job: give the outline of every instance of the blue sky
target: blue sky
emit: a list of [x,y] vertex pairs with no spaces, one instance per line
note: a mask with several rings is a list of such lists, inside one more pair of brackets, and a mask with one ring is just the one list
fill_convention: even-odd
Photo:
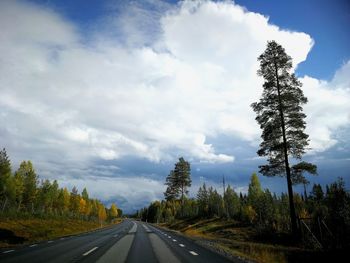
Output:
[[[350,134],[350,36],[346,25],[350,24],[349,1],[193,1],[180,2],[155,0],[139,1],[1,1],[0,6],[1,43],[0,88],[0,120],[4,125],[0,129],[0,146],[7,148],[15,170],[22,160],[31,159],[41,178],[57,179],[61,185],[70,188],[76,186],[81,190],[86,186],[91,196],[99,198],[107,204],[114,201],[128,213],[162,197],[165,178],[179,157],[183,156],[191,162],[193,185],[189,193],[193,197],[202,182],[219,188],[223,176],[238,191],[246,191],[250,176],[264,161],[255,155],[260,139],[260,130],[254,120],[255,116],[249,105],[260,97],[262,80],[256,75],[258,64],[256,58],[264,51],[267,41],[273,39],[282,44],[291,56],[309,102],[304,108],[307,115],[307,132],[310,136],[310,149],[303,159],[318,164],[319,175],[309,180],[325,185],[342,176],[349,188],[350,150],[348,139]],[[265,178],[260,176],[263,185],[278,193],[286,190],[285,178]]]
[[311,35],[315,42],[313,49],[310,52],[306,61],[300,64],[297,73],[301,76],[305,74],[318,78],[328,80],[332,78],[335,70],[350,59],[350,36],[349,31],[346,25],[350,25],[350,2],[346,0],[311,0],[305,1],[301,0],[291,1],[285,1],[271,0],[265,1],[243,0],[239,0],[235,3],[245,6],[248,10],[261,13],[269,16],[272,23],[287,29],[305,32]]
[[[333,77],[335,70],[350,59],[350,36],[349,31],[346,25],[350,25],[350,2],[346,0],[304,0],[288,1],[270,0],[266,1],[244,0],[236,0],[235,3],[244,7],[250,11],[260,13],[269,17],[271,23],[286,29],[304,32],[310,34],[316,43],[308,55],[308,59],[299,65],[297,73],[301,75],[307,74],[313,77],[329,80]],[[75,23],[84,31],[89,31],[95,22],[114,12],[122,11],[128,5],[126,0],[106,1],[102,1],[92,0],[87,3],[85,0],[67,1],[33,0],[33,2],[55,9],[68,19]],[[154,9],[157,1],[135,1],[146,8]],[[176,5],[177,1],[169,1],[162,1],[169,4]],[[319,63],[322,61],[327,61],[327,63]]]

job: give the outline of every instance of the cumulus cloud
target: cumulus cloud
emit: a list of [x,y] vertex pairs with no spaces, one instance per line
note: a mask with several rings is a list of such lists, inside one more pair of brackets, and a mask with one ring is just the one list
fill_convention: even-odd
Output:
[[[80,35],[78,27],[51,10],[21,1],[1,1],[0,6],[1,43],[0,48],[0,91],[0,119],[3,124],[0,129],[0,143],[8,149],[17,160],[30,159],[49,170],[47,174],[61,176],[64,165],[90,166],[97,160],[116,160],[130,156],[154,162],[173,162],[181,155],[198,162],[215,163],[233,162],[236,157],[228,152],[222,152],[206,140],[223,135],[238,138],[247,143],[257,143],[260,132],[250,105],[260,97],[262,80],[255,75],[258,65],[256,59],[265,49],[267,40],[274,39],[285,47],[287,53],[293,57],[295,67],[306,58],[314,43],[311,37],[304,33],[285,30],[269,23],[268,17],[247,11],[231,2],[185,1],[173,6],[159,2],[155,12],[140,6],[109,16],[100,28],[95,28],[87,40]],[[349,125],[349,62],[336,72],[333,81],[322,81],[305,76],[303,80],[305,93],[310,102],[304,109],[308,115],[308,130],[311,135],[311,146],[316,151],[322,151],[337,143],[332,134],[338,127]],[[141,193],[149,184],[141,184],[130,192]],[[62,166],[53,167],[44,163],[57,163]],[[130,183],[137,185],[137,180],[130,177]],[[143,19],[137,19],[137,14],[141,14]],[[101,180],[101,185],[109,183]]]
[[335,73],[334,78],[330,81],[324,81],[306,76],[302,78],[303,88],[305,94],[309,101],[305,107],[305,111],[307,114],[307,133],[310,134],[310,141],[311,153],[321,152],[335,145],[337,141],[334,135],[334,132],[341,128],[349,127],[350,121],[350,60]]

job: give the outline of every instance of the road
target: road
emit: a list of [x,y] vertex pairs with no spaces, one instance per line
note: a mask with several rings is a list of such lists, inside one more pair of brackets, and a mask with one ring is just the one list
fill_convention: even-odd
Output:
[[81,262],[88,263],[92,262],[105,263],[122,262],[133,263],[140,262],[144,263],[153,262],[167,263],[194,262],[202,263],[207,262],[213,263],[220,262],[243,262],[238,259],[230,260],[197,244],[193,241],[187,238],[143,222],[129,220],[125,220],[121,223],[109,228],[93,232],[52,240],[30,245],[17,249],[9,249],[0,251],[0,262],[6,263],[19,262],[33,263],[38,262]]

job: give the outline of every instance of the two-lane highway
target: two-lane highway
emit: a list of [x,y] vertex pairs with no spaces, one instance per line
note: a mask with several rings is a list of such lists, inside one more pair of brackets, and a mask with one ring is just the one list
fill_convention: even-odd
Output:
[[106,250],[128,231],[132,224],[130,221],[125,221],[113,227],[93,232],[75,236],[67,237],[31,245],[27,247],[16,250],[16,249],[5,250],[0,255],[0,262],[76,262],[80,261],[94,252]]
[[[33,244],[24,248],[9,250],[3,250],[0,254],[0,262],[8,263],[13,262],[83,262],[87,263],[92,262],[105,263],[122,262],[133,263],[140,262],[144,263],[151,262],[177,263],[182,262],[232,262],[232,261],[195,243],[189,239],[171,232],[165,231],[146,223],[136,221],[126,220],[115,226],[102,230],[75,236],[67,237],[55,240]],[[238,259],[233,262],[243,262]]]

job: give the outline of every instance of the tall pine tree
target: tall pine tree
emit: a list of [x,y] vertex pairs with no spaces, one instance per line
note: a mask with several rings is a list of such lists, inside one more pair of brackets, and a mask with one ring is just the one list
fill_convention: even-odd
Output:
[[179,195],[179,190],[178,186],[176,182],[175,174],[173,170],[171,170],[168,176],[167,176],[165,185],[167,185],[167,188],[165,192],[164,193],[165,199],[168,201],[170,201],[178,199]]
[[190,167],[190,163],[186,161],[182,156],[177,163],[176,162],[175,167],[166,178],[166,182],[167,188],[165,193],[164,193],[166,200],[171,201],[169,200],[174,200],[181,196],[181,200],[182,214],[183,215],[184,198],[187,193],[188,193],[187,188],[191,186],[191,179],[190,174],[191,170]]
[[[274,41],[269,41],[265,52],[259,56],[260,68],[258,71],[258,75],[263,77],[265,81],[263,85],[263,93],[260,101],[252,104],[253,109],[257,115],[256,119],[263,131],[261,136],[263,140],[258,151],[258,156],[268,156],[268,165],[260,165],[260,173],[266,176],[286,176],[288,189],[290,212],[292,231],[295,236],[298,232],[296,214],[293,199],[293,191],[292,187],[293,175],[289,158],[291,157],[297,160],[301,160],[309,141],[308,136],[304,131],[306,126],[305,119],[306,115],[302,112],[302,105],[307,103],[307,99],[304,95],[301,89],[302,84],[291,71],[292,69],[292,61],[291,57],[287,55],[283,47]],[[313,167],[304,162],[298,165],[298,176],[302,175],[299,169],[304,169],[308,172],[308,167]]]
[[188,193],[187,188],[191,186],[191,180],[190,173],[191,171],[189,162],[185,161],[183,157],[182,156],[179,160],[175,165],[174,173],[175,175],[176,180],[175,180],[180,192],[181,196],[182,205],[183,207],[184,199],[185,195]]

